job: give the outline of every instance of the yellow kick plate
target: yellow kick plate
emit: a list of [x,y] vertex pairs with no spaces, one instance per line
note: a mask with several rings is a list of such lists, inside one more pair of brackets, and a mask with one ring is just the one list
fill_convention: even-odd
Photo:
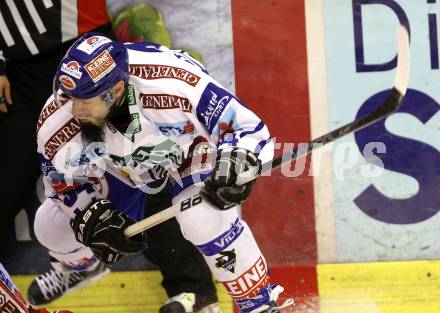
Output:
[[[159,271],[132,271],[128,272],[113,272],[97,282],[79,290],[71,292],[48,306],[50,310],[65,308],[70,310],[75,313],[157,313],[161,304],[165,302],[167,297],[163,288],[160,284],[162,277]],[[223,313],[232,313],[232,299],[226,294],[221,285],[217,283],[217,287],[220,305]],[[30,284],[35,275],[14,275],[13,279],[19,289],[25,295]]]
[[440,313],[440,261],[412,261],[410,262],[396,262],[318,265],[317,269],[320,300],[320,313]]

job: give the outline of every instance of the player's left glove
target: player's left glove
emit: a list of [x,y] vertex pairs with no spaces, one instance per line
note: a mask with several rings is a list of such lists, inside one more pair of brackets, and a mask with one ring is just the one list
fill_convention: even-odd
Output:
[[248,197],[256,180],[251,181],[243,185],[238,186],[236,183],[238,175],[246,171],[253,169],[257,174],[260,169],[260,162],[255,154],[245,149],[233,147],[219,150],[217,153],[216,163],[212,175],[204,181],[204,186],[200,192],[201,196],[217,208],[221,210],[225,210],[244,202]]
[[121,211],[112,203],[108,200],[102,199],[92,203],[75,217],[73,223],[73,229],[77,240],[91,249],[97,258],[107,265],[111,266],[119,260],[122,255],[131,255],[146,249],[147,245],[145,239],[142,234],[137,235],[131,238],[127,238],[123,233],[126,228],[135,222]]

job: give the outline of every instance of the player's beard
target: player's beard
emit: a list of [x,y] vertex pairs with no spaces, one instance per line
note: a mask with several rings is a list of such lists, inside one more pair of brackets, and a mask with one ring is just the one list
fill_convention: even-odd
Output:
[[104,128],[105,122],[101,124],[96,124],[89,122],[80,122],[80,125],[81,137],[85,146],[89,145],[90,143],[99,142],[104,142]]
[[106,116],[103,120],[94,120],[94,122],[82,121],[80,119],[80,124],[81,136],[85,147],[91,143],[96,142],[104,142],[105,136],[104,127],[105,129],[106,124],[111,118],[113,116],[120,110],[125,108],[127,111],[126,113],[128,114],[128,107],[126,103],[122,103],[125,99],[125,97],[119,99],[117,104],[113,105]]

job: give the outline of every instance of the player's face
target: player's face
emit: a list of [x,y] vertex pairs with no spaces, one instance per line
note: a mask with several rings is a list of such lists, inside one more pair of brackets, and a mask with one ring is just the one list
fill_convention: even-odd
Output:
[[109,108],[105,104],[101,96],[97,96],[89,99],[83,99],[71,98],[73,103],[72,114],[83,123],[89,123],[101,127],[105,124],[106,118],[109,113]]

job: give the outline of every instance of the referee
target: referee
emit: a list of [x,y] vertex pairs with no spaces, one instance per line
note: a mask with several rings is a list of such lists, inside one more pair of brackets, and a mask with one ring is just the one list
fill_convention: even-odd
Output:
[[14,219],[20,209],[24,208],[33,193],[37,179],[41,173],[36,154],[36,125],[41,109],[52,92],[52,80],[60,59],[76,38],[82,34],[94,30],[101,32],[112,37],[110,18],[107,13],[105,0],[88,1],[84,0],[69,1],[53,0],[1,0],[0,5],[0,150],[1,169],[0,226],[0,249],[4,246],[8,231],[14,223]]

